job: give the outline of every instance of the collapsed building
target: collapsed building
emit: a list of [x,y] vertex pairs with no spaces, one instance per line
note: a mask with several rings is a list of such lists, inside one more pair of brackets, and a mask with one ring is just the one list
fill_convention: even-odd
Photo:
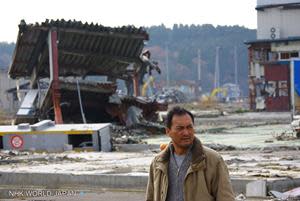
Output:
[[[91,23],[83,23],[79,21],[47,20],[42,23],[28,24],[23,19],[19,25],[19,31],[12,62],[8,73],[11,79],[22,79],[29,80],[27,86],[28,90],[16,115],[15,123],[35,123],[44,119],[53,119],[57,124],[68,123],[103,123],[114,122],[121,125],[132,124],[130,111],[142,111],[133,113],[141,115],[147,121],[155,119],[157,110],[166,110],[167,105],[158,103],[154,100],[139,97],[138,74],[143,64],[140,56],[144,46],[144,42],[149,39],[148,33],[142,28],[136,28],[132,26],[126,26],[113,28]],[[18,89],[10,91],[17,93]]]

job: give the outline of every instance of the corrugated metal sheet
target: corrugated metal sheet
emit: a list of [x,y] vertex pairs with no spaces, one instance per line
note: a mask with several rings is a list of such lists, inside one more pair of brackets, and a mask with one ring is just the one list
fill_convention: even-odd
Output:
[[289,97],[274,98],[268,97],[266,99],[266,110],[270,112],[279,111],[288,111],[290,110]]
[[265,67],[265,79],[271,81],[289,80],[289,69],[288,65],[274,64],[266,64]]
[[272,85],[272,86],[274,93],[270,94],[266,97],[266,110],[269,111],[289,111],[290,109],[290,76],[289,67],[288,65],[272,64],[266,64],[265,67],[265,79],[267,84],[268,82],[268,86]]
[[58,37],[58,53],[59,75],[64,76],[79,75],[77,76],[94,75],[110,75],[110,76],[123,79],[128,77],[127,66],[132,62],[140,64],[139,57],[144,46],[144,41],[149,39],[147,32],[142,28],[136,28],[133,26],[126,26],[114,28],[106,27],[101,25],[84,23],[80,21],[70,21],[60,20],[52,21],[46,20],[44,23],[27,24],[22,20],[19,26],[19,32],[15,49],[12,63],[9,69],[9,74],[11,78],[30,77],[35,67],[38,73],[38,77],[49,77],[49,64],[47,38],[50,30],[56,30]]

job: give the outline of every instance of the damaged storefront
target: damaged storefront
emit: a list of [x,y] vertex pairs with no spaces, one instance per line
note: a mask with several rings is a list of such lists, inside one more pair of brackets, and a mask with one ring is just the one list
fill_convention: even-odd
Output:
[[[299,59],[298,51],[300,50],[300,46],[299,44],[300,38],[292,40],[283,39],[273,40],[258,40],[245,43],[248,44],[249,60],[249,101],[251,110],[260,111],[290,111],[293,106],[292,101],[293,97],[291,95],[291,85],[294,84],[294,80],[291,75],[291,67],[292,61]],[[292,49],[287,50],[286,46],[288,43]]]

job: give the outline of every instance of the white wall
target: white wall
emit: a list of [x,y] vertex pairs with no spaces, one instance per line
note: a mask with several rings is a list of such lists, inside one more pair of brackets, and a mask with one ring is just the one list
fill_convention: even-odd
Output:
[[281,38],[286,38],[291,37],[300,36],[300,27],[298,23],[299,23],[300,17],[300,9],[289,9],[285,10],[280,8],[271,8],[265,9],[262,11],[258,11],[257,14],[257,39],[272,39],[271,36],[271,29],[273,26],[276,30],[275,35],[276,33],[276,39]]

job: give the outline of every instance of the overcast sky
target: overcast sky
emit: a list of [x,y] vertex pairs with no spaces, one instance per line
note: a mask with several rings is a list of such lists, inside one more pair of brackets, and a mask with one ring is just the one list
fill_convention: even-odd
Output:
[[124,25],[147,26],[164,24],[168,27],[172,27],[174,23],[181,24],[195,24],[231,25],[238,25],[253,29],[256,29],[257,24],[256,19],[256,0],[147,0],[56,0],[6,0],[1,1],[0,24],[1,28],[0,35],[0,41],[15,42],[17,37],[18,25],[21,19],[25,19],[26,23],[42,22],[46,19],[60,19],[64,18],[65,20],[74,19],[80,21],[91,23],[91,22],[101,24],[105,26],[120,26]]

